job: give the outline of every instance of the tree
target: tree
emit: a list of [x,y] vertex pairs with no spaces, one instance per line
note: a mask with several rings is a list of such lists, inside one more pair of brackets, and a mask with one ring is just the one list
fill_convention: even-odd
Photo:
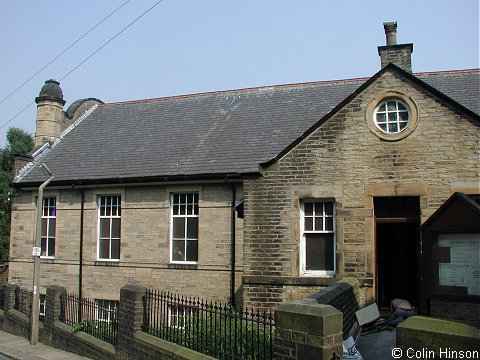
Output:
[[10,128],[7,133],[7,143],[5,147],[0,150],[0,260],[5,260],[8,256],[8,246],[10,235],[10,227],[11,205],[10,196],[12,188],[11,187],[11,182],[13,174],[14,158],[15,155],[25,155],[33,149],[34,144],[32,136],[23,130],[18,128]]

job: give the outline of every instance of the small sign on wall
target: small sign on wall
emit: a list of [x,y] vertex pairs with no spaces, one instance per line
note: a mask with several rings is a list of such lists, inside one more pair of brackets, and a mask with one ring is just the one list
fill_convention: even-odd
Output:
[[32,256],[36,256],[37,257],[41,256],[41,247],[33,247],[32,252]]

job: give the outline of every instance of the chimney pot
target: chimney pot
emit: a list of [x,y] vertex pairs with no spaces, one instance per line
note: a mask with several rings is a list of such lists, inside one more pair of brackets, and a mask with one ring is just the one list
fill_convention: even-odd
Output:
[[385,22],[383,23],[386,37],[386,45],[389,46],[393,45],[397,45],[397,39],[396,35],[397,33],[397,22]]

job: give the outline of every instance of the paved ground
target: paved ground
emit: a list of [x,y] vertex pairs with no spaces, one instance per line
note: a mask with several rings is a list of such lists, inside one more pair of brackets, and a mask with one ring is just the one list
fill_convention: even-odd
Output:
[[23,337],[13,335],[4,331],[0,331],[0,360],[8,359],[27,360],[88,360],[88,358],[79,356],[72,353],[56,349],[39,343],[38,345],[32,346],[27,339]]
[[396,338],[396,334],[395,330],[382,330],[384,331],[370,333],[366,334],[362,334],[359,338],[357,344],[357,348],[362,356],[364,360],[384,360],[393,359],[392,355],[392,351],[395,347]]

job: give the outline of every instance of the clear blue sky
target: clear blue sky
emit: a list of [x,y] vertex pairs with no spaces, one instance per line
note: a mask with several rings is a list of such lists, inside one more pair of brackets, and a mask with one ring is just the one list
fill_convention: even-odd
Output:
[[[408,0],[400,1],[340,0],[336,1],[306,0],[229,0],[165,0],[61,82],[67,108],[75,99],[95,97],[107,102],[123,101],[202,92],[291,83],[363,77],[374,75],[381,68],[376,46],[385,44],[383,21],[398,21],[398,43],[414,43],[413,72],[479,68],[479,0]],[[0,101],[78,38],[126,0],[84,0],[80,1],[26,0],[3,1],[1,5],[0,22]],[[36,97],[45,80],[53,78],[58,80],[158,0],[132,0],[131,1],[7,100],[0,105],[0,127]],[[20,127],[33,134],[35,130],[36,103],[0,131],[0,146],[4,146],[6,130],[11,126]]]

